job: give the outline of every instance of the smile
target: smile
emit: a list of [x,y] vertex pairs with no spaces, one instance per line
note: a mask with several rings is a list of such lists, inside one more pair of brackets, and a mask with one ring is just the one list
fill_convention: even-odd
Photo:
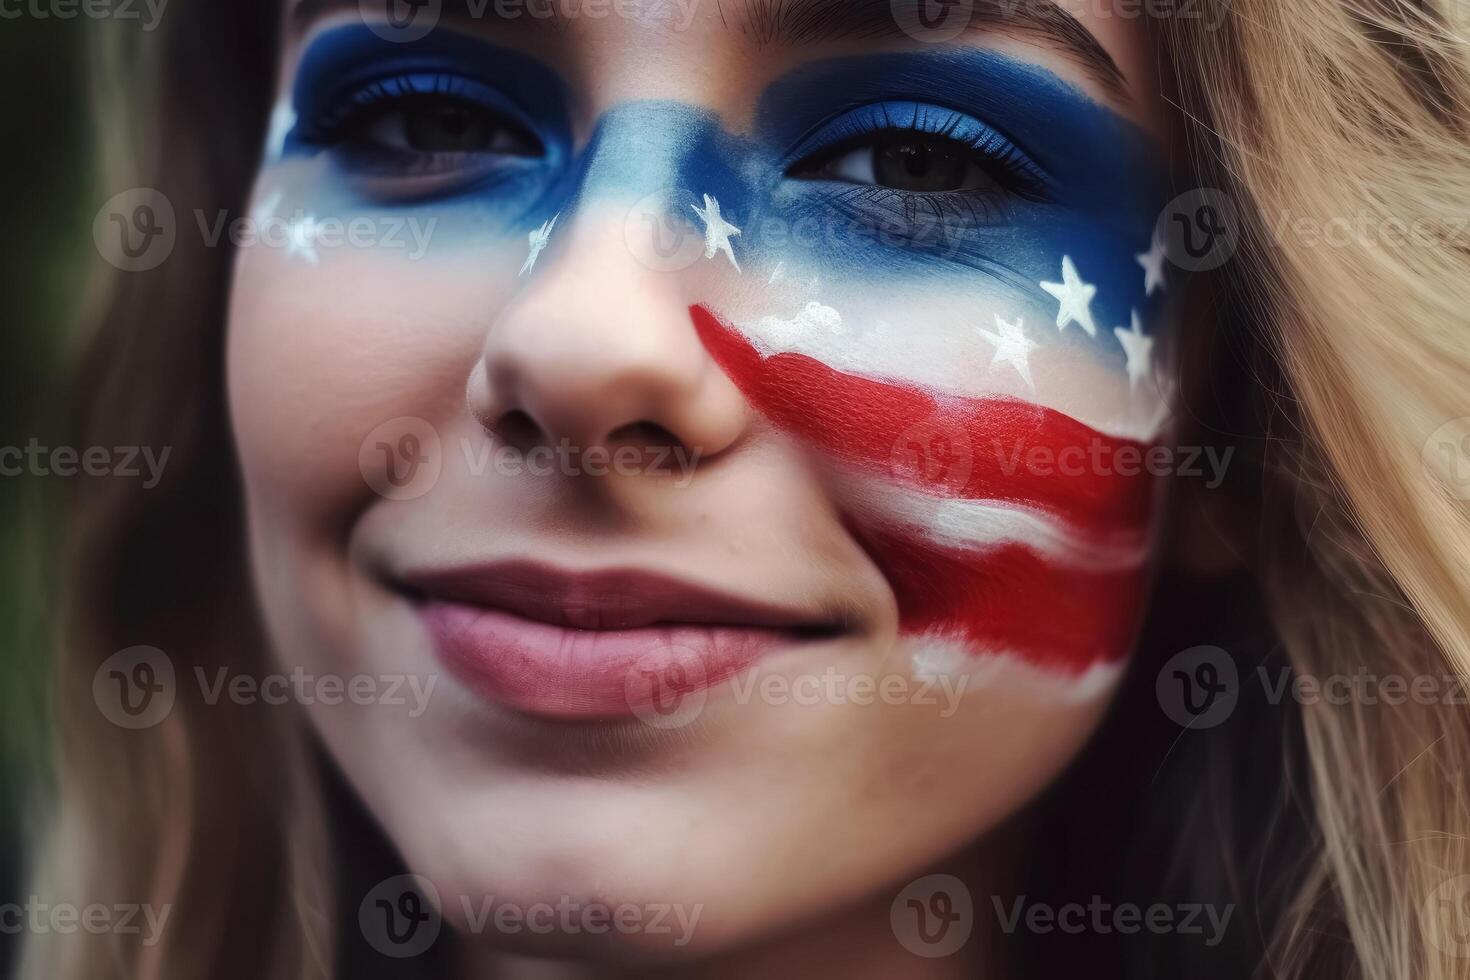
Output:
[[632,569],[572,572],[534,563],[515,561],[407,575],[400,588],[414,603],[443,665],[462,683],[484,699],[519,712],[554,719],[596,721],[631,717],[725,681],[774,652],[829,639],[838,633],[835,624],[795,611],[734,597],[659,574]]

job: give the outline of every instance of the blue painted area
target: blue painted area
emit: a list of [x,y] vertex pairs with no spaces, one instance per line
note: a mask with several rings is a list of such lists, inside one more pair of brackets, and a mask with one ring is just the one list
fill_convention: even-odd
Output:
[[[1135,309],[1147,317],[1149,306],[1135,254],[1145,251],[1167,188],[1159,150],[1141,131],[1046,70],[993,52],[977,50],[864,55],[809,63],[777,81],[760,97],[751,133],[731,134],[712,110],[671,100],[620,103],[597,120],[589,140],[573,146],[570,95],[556,72],[524,54],[452,31],[438,30],[412,45],[385,41],[361,26],[328,30],[309,46],[293,90],[299,124],[287,141],[287,157],[329,153],[337,162],[331,195],[358,193],[361,206],[457,208],[518,238],[559,212],[561,228],[574,220],[577,203],[594,198],[633,202],[654,192],[672,192],[677,209],[707,193],[718,199],[725,217],[743,229],[736,251],[748,271],[784,262],[837,281],[948,285],[971,282],[976,275],[1050,305],[1038,282],[1060,280],[1061,255],[1071,255],[1083,279],[1099,287],[1093,310],[1103,339]],[[430,199],[396,202],[381,190],[389,160],[344,148],[336,134],[363,108],[436,93],[471,103],[535,135],[537,153],[461,162],[465,179],[447,181]],[[896,130],[945,135],[975,152],[996,181],[977,190],[922,194],[803,175],[803,164],[871,134]],[[371,167],[378,180],[373,196],[351,190],[354,176]],[[407,175],[419,161],[399,160]]]

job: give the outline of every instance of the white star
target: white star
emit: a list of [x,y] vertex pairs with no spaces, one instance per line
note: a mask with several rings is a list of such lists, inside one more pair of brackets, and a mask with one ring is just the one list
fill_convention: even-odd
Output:
[[741,235],[741,230],[722,217],[719,202],[710,195],[704,194],[704,209],[696,205],[690,205],[706,225],[704,258],[713,258],[719,251],[726,255],[739,273],[740,267],[733,253],[730,237]]
[[1151,370],[1152,349],[1154,340],[1143,333],[1139,316],[1135,310],[1131,312],[1131,330],[1118,327],[1113,330],[1124,350],[1127,358],[1127,371],[1130,383],[1130,390],[1136,388],[1138,382],[1147,376]]
[[1039,345],[1025,336],[1023,329],[1023,320],[1019,318],[1015,324],[1008,323],[997,314],[995,318],[1000,332],[996,334],[982,329],[978,331],[983,338],[993,344],[996,348],[991,364],[992,369],[1002,362],[1012,364],[1033,391],[1035,387],[1029,369],[1028,354]]
[[1082,282],[1076,268],[1069,256],[1064,256],[1062,260],[1062,283],[1041,282],[1040,287],[1056,298],[1060,304],[1056,324],[1062,332],[1069,323],[1076,322],[1091,336],[1096,337],[1096,327],[1089,305],[1097,291],[1096,286]]
[[288,244],[287,255],[301,254],[312,266],[320,263],[316,250],[315,241],[317,233],[316,220],[313,215],[306,215],[291,221],[287,228]]
[[1161,291],[1166,288],[1165,269],[1166,251],[1162,236],[1156,228],[1149,251],[1134,256],[1145,272],[1145,284],[1146,296],[1152,296],[1155,291]]
[[286,140],[296,125],[297,115],[292,106],[284,101],[277,104],[273,109],[270,117],[268,134],[266,142],[267,159],[272,162],[278,160],[283,156]]
[[559,213],[551,219],[545,222],[537,229],[529,232],[529,251],[524,263],[517,275],[524,275],[532,270],[541,252],[548,244],[550,235],[559,217]]

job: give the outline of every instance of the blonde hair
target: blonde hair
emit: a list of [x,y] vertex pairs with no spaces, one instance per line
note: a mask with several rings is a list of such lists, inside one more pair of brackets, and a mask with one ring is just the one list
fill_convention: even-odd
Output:
[[[1257,533],[1261,589],[1294,670],[1314,677],[1372,671],[1431,677],[1470,674],[1470,516],[1425,443],[1470,412],[1470,245],[1463,220],[1470,217],[1470,67],[1456,0],[1212,0],[1203,19],[1172,19],[1164,28],[1201,181],[1218,185],[1241,206],[1240,251],[1217,277],[1241,345],[1264,351],[1253,397],[1268,442]],[[102,719],[90,701],[92,673],[111,652],[139,642],[167,646],[184,671],[199,665],[265,663],[240,547],[241,519],[222,398],[222,328],[228,252],[185,245],[164,270],[112,282],[81,390],[89,393],[82,443],[173,445],[172,477],[148,496],[126,486],[95,487],[81,494],[69,631],[59,659],[58,814],[41,867],[37,893],[174,905],[173,928],[155,948],[123,936],[32,937],[24,965],[29,977],[332,976],[334,903],[322,805],[304,725],[235,708],[182,702],[159,727],[124,733]],[[1445,980],[1470,974],[1438,917],[1440,889],[1470,871],[1470,814],[1463,780],[1470,760],[1470,716],[1462,705],[1303,704],[1312,837],[1300,868],[1235,868],[1241,881],[1278,875],[1291,890],[1267,930],[1260,976]],[[159,160],[137,178],[187,202],[240,209],[264,128],[275,27],[273,5],[177,0],[156,77],[128,68],[141,101],[162,123],[148,131]],[[1325,244],[1301,232],[1361,217],[1369,234]],[[196,568],[201,547],[217,547],[218,568]],[[169,390],[140,394],[140,386],[161,375]],[[1402,245],[1377,233],[1406,226]]]
[[[1370,668],[1380,674],[1435,678],[1470,675],[1470,508],[1448,472],[1434,465],[1441,439],[1470,438],[1470,48],[1458,0],[1436,4],[1382,0],[1231,0],[1216,30],[1196,28],[1171,46],[1203,160],[1242,205],[1244,241],[1228,274],[1250,322],[1226,325],[1256,331],[1279,364],[1286,390],[1263,392],[1276,414],[1274,476],[1295,489],[1291,519],[1300,554],[1281,548],[1264,559],[1264,595],[1296,673],[1320,678]],[[1339,908],[1353,975],[1374,979],[1470,977],[1470,962],[1444,933],[1435,894],[1450,880],[1470,872],[1470,813],[1464,776],[1470,769],[1470,711],[1448,698],[1435,704],[1305,704],[1302,713],[1321,850],[1275,937],[1264,973],[1285,978],[1310,975],[1335,942],[1314,930],[1316,910]]]

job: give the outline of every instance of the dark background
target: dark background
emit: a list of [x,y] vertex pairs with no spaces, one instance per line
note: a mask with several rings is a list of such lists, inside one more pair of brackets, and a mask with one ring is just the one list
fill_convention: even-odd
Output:
[[[91,240],[91,218],[102,202],[91,202],[96,173],[88,135],[91,123],[86,48],[97,25],[80,17],[70,20],[34,16],[27,4],[6,0],[0,3],[0,175],[4,203],[0,271],[0,447],[25,447],[32,437],[45,446],[63,445],[66,437],[66,364],[79,336],[78,321],[87,297],[87,284],[100,261]],[[25,902],[27,853],[19,831],[37,829],[36,799],[45,790],[48,768],[48,663],[54,639],[60,507],[69,489],[63,477],[0,474],[0,852],[0,903]],[[20,937],[0,932],[0,977],[10,974]]]

